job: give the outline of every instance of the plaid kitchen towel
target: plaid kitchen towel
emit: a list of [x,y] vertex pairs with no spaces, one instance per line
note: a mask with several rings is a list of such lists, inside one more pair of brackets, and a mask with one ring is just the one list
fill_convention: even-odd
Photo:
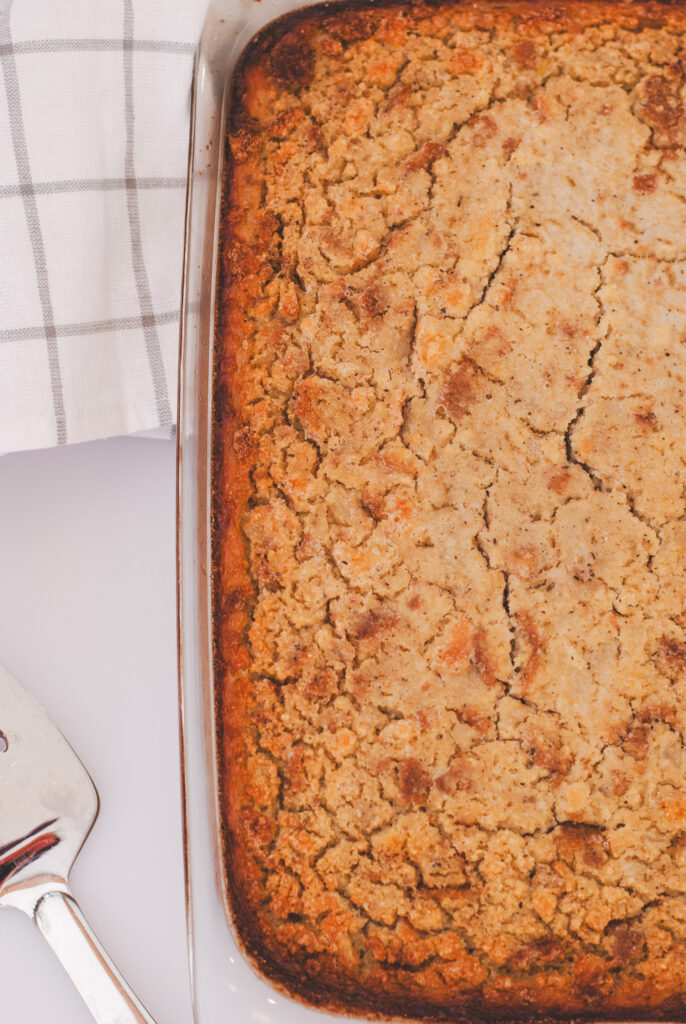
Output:
[[175,417],[179,315],[192,64],[208,0],[0,0],[0,452],[47,446],[160,428],[171,434]]

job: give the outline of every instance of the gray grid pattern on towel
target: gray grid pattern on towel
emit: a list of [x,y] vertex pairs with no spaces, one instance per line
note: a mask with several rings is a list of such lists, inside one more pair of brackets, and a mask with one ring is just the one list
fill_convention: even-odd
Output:
[[[161,428],[173,433],[190,94],[193,56],[205,2],[177,3],[154,0],[92,0],[91,8],[77,3],[72,15],[58,0],[26,0],[0,15],[0,452]],[[155,32],[169,24],[169,38],[155,38]],[[46,28],[58,28],[43,39],[37,35]],[[46,21],[37,14],[53,7]]]

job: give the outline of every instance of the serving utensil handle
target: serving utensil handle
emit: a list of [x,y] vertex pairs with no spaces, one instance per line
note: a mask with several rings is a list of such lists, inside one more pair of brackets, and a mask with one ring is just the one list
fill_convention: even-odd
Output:
[[33,915],[36,924],[67,972],[97,1024],[156,1024],[125,982],[89,927],[73,897],[67,892],[55,891],[42,896],[35,908]]

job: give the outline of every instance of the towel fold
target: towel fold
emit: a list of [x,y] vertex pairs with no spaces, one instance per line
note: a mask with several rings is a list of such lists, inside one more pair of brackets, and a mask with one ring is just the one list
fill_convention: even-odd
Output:
[[22,0],[0,15],[0,451],[27,449],[156,429],[172,434],[176,411],[178,341],[191,83],[194,54],[207,0]]

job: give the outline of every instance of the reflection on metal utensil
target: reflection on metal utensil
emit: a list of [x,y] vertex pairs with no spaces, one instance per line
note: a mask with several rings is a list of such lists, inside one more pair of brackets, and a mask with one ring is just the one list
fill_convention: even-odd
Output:
[[69,890],[68,878],[72,866],[98,814],[99,800],[93,783],[81,762],[44,710],[7,670],[0,666],[0,709],[3,727],[0,733],[0,906],[15,907],[31,917],[62,963],[98,1024],[155,1024],[151,1017],[133,994],[89,928]]

